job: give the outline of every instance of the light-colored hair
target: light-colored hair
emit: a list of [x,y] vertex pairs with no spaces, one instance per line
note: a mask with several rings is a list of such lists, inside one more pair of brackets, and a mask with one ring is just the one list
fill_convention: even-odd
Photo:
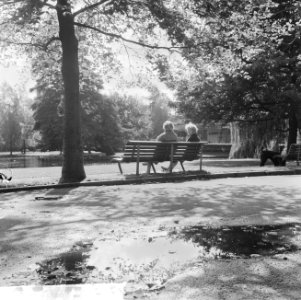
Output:
[[163,124],[163,130],[166,131],[173,131],[174,127],[173,123],[170,121],[165,121]]
[[198,131],[198,129],[196,125],[190,122],[191,123],[186,124],[185,127],[186,132],[197,133]]

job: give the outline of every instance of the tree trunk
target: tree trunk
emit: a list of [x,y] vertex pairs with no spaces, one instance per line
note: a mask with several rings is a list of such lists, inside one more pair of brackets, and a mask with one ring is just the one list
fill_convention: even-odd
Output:
[[253,134],[252,129],[248,125],[242,126],[235,122],[230,124],[231,136],[231,142],[232,146],[230,151],[229,158],[253,158],[256,152],[256,143],[255,143]]
[[69,0],[57,0],[57,13],[59,24],[59,35],[62,45],[62,73],[64,84],[64,123],[63,146],[63,160],[62,175],[59,183],[73,182],[77,182],[82,180],[86,177],[84,169],[82,140],[81,133],[81,108],[79,92],[79,77],[78,54],[78,41],[75,35],[73,19],[70,2]]
[[296,116],[296,109],[295,105],[292,105],[289,112],[289,132],[287,144],[287,150],[289,149],[291,144],[296,143],[297,139],[297,134],[298,122]]
[[268,147],[273,145],[275,149],[278,144],[284,142],[284,136],[279,132],[275,131],[275,125],[273,122],[265,121],[251,123],[245,122],[242,125],[237,122],[230,124],[231,134],[231,142],[232,146],[230,151],[229,158],[250,158],[259,157],[262,147]]

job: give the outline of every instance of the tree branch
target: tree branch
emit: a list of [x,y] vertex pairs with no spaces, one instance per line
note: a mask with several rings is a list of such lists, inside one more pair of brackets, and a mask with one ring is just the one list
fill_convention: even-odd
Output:
[[[3,2],[0,6],[1,7],[8,5],[13,5],[19,3],[24,2],[24,0],[11,0],[13,1],[8,1],[4,3]],[[47,0],[41,1],[43,0],[39,0],[39,2],[43,5],[47,6],[53,9],[57,9],[56,8],[55,6],[48,3],[47,4]]]
[[56,40],[60,40],[59,37],[55,37],[55,36],[51,38],[50,37],[49,41],[44,44],[35,43],[27,42],[18,42],[10,40],[0,38],[0,42],[3,42],[11,45],[26,46],[31,46],[39,48],[45,51],[46,51],[48,47],[52,42]]
[[73,17],[75,17],[80,14],[84,12],[95,8],[96,7],[101,5],[107,2],[111,2],[113,0],[102,0],[100,1],[95,3],[88,6],[84,7],[73,13]]
[[54,36],[48,40],[49,41],[44,44],[44,49],[47,50],[48,46],[53,42],[57,40],[60,40],[60,38],[56,36]]
[[44,0],[43,5],[55,10],[57,9],[56,6],[50,4],[45,1]]
[[7,5],[16,4],[24,1],[22,0],[14,0],[12,1],[8,1],[4,3],[1,4],[0,7],[6,6]]
[[31,46],[39,48],[44,48],[43,45],[43,44],[34,43],[28,42],[18,42],[4,39],[0,39],[0,42],[3,42],[11,45],[26,46]]
[[190,48],[192,47],[180,46],[173,46],[169,47],[165,46],[157,46],[148,44],[141,42],[136,41],[129,39],[126,38],[119,34],[117,34],[106,32],[102,30],[89,25],[76,22],[74,22],[74,25],[85,28],[90,29],[105,35],[118,39],[122,40],[126,42],[134,44],[148,48],[153,49],[163,49],[168,50],[179,49]]

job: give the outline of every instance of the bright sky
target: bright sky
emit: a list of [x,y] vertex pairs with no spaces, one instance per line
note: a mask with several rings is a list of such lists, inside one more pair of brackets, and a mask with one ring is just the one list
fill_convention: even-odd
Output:
[[14,59],[8,60],[1,62],[0,60],[0,83],[2,82],[6,82],[12,86],[19,85],[26,85],[30,82],[32,84],[31,74],[30,69],[31,68],[30,63],[26,58],[25,56],[21,54],[18,55],[14,55]]
[[174,99],[173,91],[168,88],[164,83],[160,81],[156,74],[153,71],[153,69],[149,62],[146,58],[146,48],[140,46],[127,43],[121,44],[117,43],[113,47],[115,50],[117,59],[118,59],[122,66],[121,73],[116,74],[116,80],[112,80],[104,85],[105,92],[109,94],[111,92],[116,92],[116,87],[120,81],[128,82],[128,83],[132,81],[132,87],[122,88],[121,93],[141,97],[142,101],[148,98],[150,95],[149,91],[146,88],[135,86],[137,84],[138,86],[139,77],[141,77],[142,81],[147,81],[158,88],[161,92],[165,94],[172,100]]
[[20,96],[22,96],[22,101],[24,101],[23,104],[28,103],[30,103],[31,99],[36,95],[34,93],[30,92],[30,87],[31,89],[34,85],[34,81],[31,77],[30,70],[23,67],[17,66],[5,67],[0,65],[0,85],[5,82],[15,89],[18,94],[21,92]]
[[[146,49],[140,46],[116,43],[115,48],[115,53],[122,66],[122,69],[120,73],[116,74],[110,82],[105,82],[104,87],[104,93],[108,94],[116,92],[116,88],[123,94],[131,95],[145,101],[150,95],[146,88],[138,87],[138,83],[137,79],[141,75],[143,80],[152,84],[158,88],[161,92],[166,94],[171,100],[174,98],[173,93],[170,89],[167,88],[165,84],[161,82],[153,72],[151,66],[145,57],[146,53]],[[30,71],[30,61],[23,56],[16,55],[14,60],[9,62],[6,61],[0,62],[0,85],[2,82],[6,82],[11,86],[17,88],[24,86],[29,95],[27,96],[31,97],[29,90],[34,84]],[[124,81],[124,85],[119,85]],[[128,84],[132,86],[127,86]]]
[[11,85],[14,85],[18,83],[20,79],[20,75],[17,70],[16,68],[7,68],[0,66],[0,82],[6,82]]

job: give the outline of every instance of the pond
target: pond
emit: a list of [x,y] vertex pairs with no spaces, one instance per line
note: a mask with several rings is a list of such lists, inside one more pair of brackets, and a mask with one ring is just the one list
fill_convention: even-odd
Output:
[[[10,169],[17,168],[32,168],[43,167],[58,166],[62,166],[62,155],[48,155],[43,153],[42,152],[40,156],[37,152],[35,155],[11,155],[13,156],[7,155],[0,155],[0,170],[10,168]],[[86,154],[84,156],[85,165],[96,163],[104,163],[108,162],[109,158],[102,154],[94,154],[90,155]]]

